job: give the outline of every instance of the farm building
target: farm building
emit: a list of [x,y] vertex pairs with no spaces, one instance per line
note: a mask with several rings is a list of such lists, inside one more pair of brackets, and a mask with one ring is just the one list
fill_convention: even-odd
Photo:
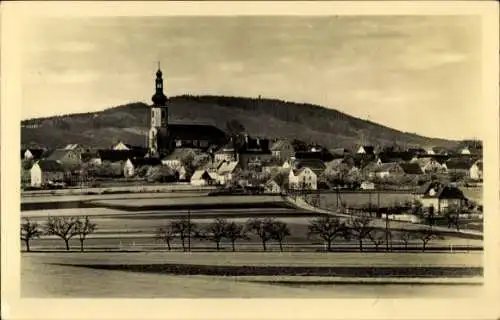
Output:
[[270,179],[265,185],[265,191],[269,193],[273,193],[277,194],[281,192],[281,188],[278,184],[274,179]]
[[299,169],[294,169],[290,170],[289,177],[289,185],[290,189],[309,190],[317,190],[317,183],[318,177],[312,169],[308,167],[302,167]]
[[424,208],[433,208],[434,212],[439,214],[444,212],[448,207],[454,205],[463,206],[467,201],[467,200],[462,191],[456,187],[437,184],[435,184],[430,186],[420,199]]
[[215,172],[211,172],[208,170],[198,170],[193,173],[193,174],[190,181],[192,185],[197,186],[201,186],[212,185],[217,183],[217,175]]
[[65,175],[65,169],[61,163],[53,160],[39,160],[33,164],[29,170],[29,185],[33,187],[40,187],[48,183],[53,182],[63,182]]
[[238,161],[230,161],[232,162],[223,161],[217,170],[217,175],[218,183],[220,184],[224,184],[228,183],[232,181],[234,176],[237,172],[241,170],[241,167]]
[[294,154],[294,150],[293,146],[289,140],[284,139],[280,139],[273,143],[270,149],[273,157],[279,159],[287,159]]
[[125,177],[132,177],[136,175],[140,168],[147,167],[161,166],[161,162],[159,159],[155,158],[130,158],[125,161],[123,168],[123,173]]
[[470,167],[469,171],[469,175],[472,180],[482,180],[483,178],[483,162],[482,160],[478,160]]

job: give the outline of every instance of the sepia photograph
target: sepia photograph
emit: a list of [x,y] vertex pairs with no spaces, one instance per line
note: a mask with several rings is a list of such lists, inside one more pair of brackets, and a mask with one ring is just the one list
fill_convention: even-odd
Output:
[[[485,56],[498,57],[498,47],[487,47],[490,37],[485,36],[485,16],[467,9],[451,14],[415,14],[410,11],[339,14],[320,5],[317,13],[299,10],[294,14],[269,13],[263,3],[252,14],[227,4],[218,13],[214,4],[205,6],[210,14],[178,4],[181,14],[145,5],[146,14],[135,13],[131,2],[118,11],[101,3],[103,13],[76,14],[76,4],[67,3],[70,14],[34,15],[23,20],[9,69],[17,71],[17,79],[5,86],[18,93],[15,105],[2,100],[2,144],[8,151],[2,150],[2,226],[5,214],[9,215],[9,247],[18,263],[18,299],[302,299],[346,299],[352,303],[364,299],[458,299],[450,305],[485,295],[488,242],[496,243],[486,224],[498,215],[498,122],[498,105],[492,105],[485,91]],[[2,71],[7,56],[2,53]],[[6,133],[6,122],[14,130]],[[13,115],[4,109],[17,109]],[[2,265],[9,263],[2,254]]]

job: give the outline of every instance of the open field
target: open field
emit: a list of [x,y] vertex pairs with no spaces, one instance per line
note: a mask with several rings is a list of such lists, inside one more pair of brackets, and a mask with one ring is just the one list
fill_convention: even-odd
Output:
[[[430,297],[470,297],[482,293],[481,277],[475,276],[457,279],[452,281],[445,279],[417,279],[403,278],[386,280],[378,278],[327,277],[273,276],[222,276],[162,274],[149,272],[109,270],[85,267],[85,265],[106,264],[110,266],[147,264],[154,265],[169,263],[177,264],[194,263],[225,265],[238,265],[252,263],[257,266],[272,265],[307,265],[312,263],[319,266],[381,266],[407,264],[411,261],[418,265],[419,261],[428,266],[442,265],[449,266],[463,264],[475,267],[482,256],[467,257],[459,255],[421,255],[417,254],[412,258],[398,254],[396,262],[393,257],[372,254],[367,255],[353,254],[265,254],[206,254],[180,253],[176,254],[152,253],[77,253],[43,254],[22,254],[21,267],[21,297],[66,298],[89,297],[106,298],[229,298],[390,298]],[[84,265],[79,267],[60,265],[69,263]]]

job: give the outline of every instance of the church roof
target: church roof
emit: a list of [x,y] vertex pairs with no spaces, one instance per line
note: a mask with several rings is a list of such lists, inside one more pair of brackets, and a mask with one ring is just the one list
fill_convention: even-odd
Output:
[[201,139],[210,140],[217,140],[225,142],[226,138],[226,133],[213,125],[203,124],[197,124],[175,123],[170,123],[168,127],[170,137],[173,139],[190,140],[203,140]]

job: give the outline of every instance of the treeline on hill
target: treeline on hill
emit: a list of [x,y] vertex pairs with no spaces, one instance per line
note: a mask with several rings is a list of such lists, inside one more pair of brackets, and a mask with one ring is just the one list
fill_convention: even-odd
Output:
[[[248,134],[262,137],[298,139],[311,143],[316,143],[329,147],[341,147],[352,148],[360,143],[379,145],[398,143],[408,145],[456,147],[456,142],[447,140],[426,138],[415,134],[402,132],[382,125],[350,116],[336,110],[305,103],[297,103],[274,99],[216,96],[205,96],[184,95],[168,98],[169,122],[200,122],[213,124],[224,130],[226,122],[236,119],[244,125]],[[22,121],[22,144],[53,144],[46,147],[56,147],[55,143],[62,145],[69,143],[85,143],[104,147],[121,140],[131,143],[145,144],[144,134],[149,125],[148,105],[141,102],[135,102],[101,111]],[[35,127],[28,127],[33,124],[39,124]]]

